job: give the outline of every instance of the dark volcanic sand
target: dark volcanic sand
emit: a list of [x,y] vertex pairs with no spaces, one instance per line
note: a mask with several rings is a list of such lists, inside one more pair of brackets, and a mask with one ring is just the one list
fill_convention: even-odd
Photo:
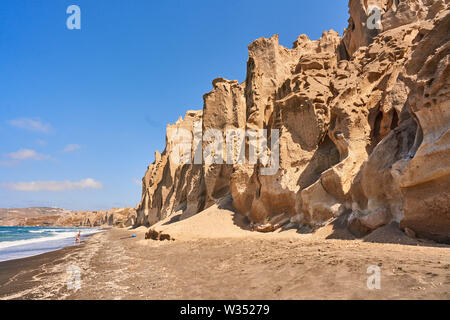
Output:
[[[144,230],[113,229],[106,232],[94,235],[84,244],[33,257],[0,263],[0,298],[5,299],[407,299],[450,299],[450,246],[421,246],[369,243],[358,240],[323,240],[302,235],[295,235],[291,238],[276,239],[272,237],[179,240],[171,242],[144,240]],[[75,291],[66,289],[67,267],[75,265],[81,269],[81,290]],[[381,268],[381,290],[367,290],[367,267],[374,264]],[[130,237],[134,232],[138,238]]]

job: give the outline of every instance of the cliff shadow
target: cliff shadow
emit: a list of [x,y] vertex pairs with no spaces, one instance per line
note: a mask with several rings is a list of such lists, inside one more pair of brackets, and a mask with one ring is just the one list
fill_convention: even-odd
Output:
[[232,213],[233,224],[241,229],[249,231],[250,229],[250,223],[251,223],[247,216],[244,215],[240,213],[234,208],[233,204],[233,200],[231,194],[228,194],[217,201],[217,205],[219,209],[231,211]]
[[353,240],[357,238],[349,231],[347,227],[348,217],[350,214],[350,212],[345,212],[339,216],[335,218],[325,227],[330,228],[331,228],[331,230],[330,234],[325,237],[326,239],[343,240]]
[[175,214],[172,218],[171,216],[170,220],[163,223],[162,226],[170,225],[170,224],[178,222],[181,220],[182,213],[177,213],[179,214]]
[[298,180],[297,184],[301,186],[302,190],[310,186],[320,179],[322,173],[340,162],[340,155],[338,150],[336,146],[330,138],[326,135],[323,141],[319,145],[317,149],[310,160],[307,165],[302,172]]
[[438,243],[431,240],[424,239],[418,238],[412,238],[407,236],[401,229],[398,222],[393,222],[371,232],[363,238],[362,237],[363,242],[377,243],[390,244],[398,244],[412,246],[439,247],[445,247],[450,248],[450,245]]

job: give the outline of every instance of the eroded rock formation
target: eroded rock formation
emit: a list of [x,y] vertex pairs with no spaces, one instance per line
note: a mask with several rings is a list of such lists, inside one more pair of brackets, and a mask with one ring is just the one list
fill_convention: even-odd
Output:
[[135,226],[136,222],[136,216],[137,218],[136,209],[127,207],[129,208],[113,208],[109,210],[93,211],[77,211],[65,216],[60,217],[56,222],[56,225],[61,226],[69,226],[100,227],[113,226],[122,228]]
[[[204,96],[203,111],[187,111],[185,118],[168,127],[165,151],[161,155],[157,152],[143,179],[142,199],[137,209],[137,225],[150,225],[177,212],[181,213],[180,220],[189,217],[209,207],[225,196],[231,195],[235,209],[248,217],[258,231],[270,231],[278,227],[295,224],[315,228],[338,216],[345,216],[350,231],[359,237],[393,221],[419,236],[446,242],[450,241],[450,112],[449,49],[450,12],[448,0],[349,0],[349,26],[342,37],[335,31],[324,32],[320,39],[314,41],[303,35],[299,36],[290,50],[278,44],[278,36],[258,39],[249,45],[246,80],[242,83],[219,78],[213,81],[213,90]],[[225,137],[228,129],[268,130],[279,130],[279,168],[272,174],[260,173],[267,163],[249,164],[249,140],[244,141],[245,163],[223,164],[195,163],[194,158],[216,140],[203,137],[208,129],[218,129]],[[180,141],[172,139],[171,132],[181,129],[189,131],[190,163],[178,164],[172,158]],[[375,4],[381,11],[380,29],[368,29],[367,22],[371,17],[368,7]],[[220,149],[225,159],[232,157],[240,150],[238,143],[231,155]]]
[[74,211],[55,208],[24,208],[22,209],[0,209],[0,226],[44,226],[67,227],[107,227],[111,226],[120,227],[130,227],[135,225],[137,216],[135,208],[114,208],[109,210],[95,211]]

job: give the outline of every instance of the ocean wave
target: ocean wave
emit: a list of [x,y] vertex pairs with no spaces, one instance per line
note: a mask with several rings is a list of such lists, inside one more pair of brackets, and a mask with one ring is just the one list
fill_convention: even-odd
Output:
[[27,232],[34,233],[42,233],[49,232],[49,230],[30,230]]
[[37,233],[54,232],[60,233],[63,232],[73,231],[76,229],[72,229],[54,228],[46,228],[48,229],[31,230],[24,230],[31,233]]

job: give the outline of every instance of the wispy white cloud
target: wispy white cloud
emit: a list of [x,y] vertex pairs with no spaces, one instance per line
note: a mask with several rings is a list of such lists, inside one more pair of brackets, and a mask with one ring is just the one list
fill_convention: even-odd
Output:
[[132,181],[138,185],[142,185],[142,181],[135,178],[133,178]]
[[50,159],[50,156],[38,153],[34,150],[30,149],[21,149],[16,152],[13,152],[6,155],[10,159],[22,161],[23,160],[41,160]]
[[37,139],[36,142],[38,144],[41,146],[47,146],[48,142],[47,144],[47,141],[39,139]]
[[67,144],[69,145],[64,146],[66,147],[61,151],[66,153],[75,151],[81,148],[81,146],[77,144]]
[[12,120],[9,121],[9,124],[14,127],[23,129],[36,132],[47,133],[51,132],[51,125],[47,123],[43,122],[39,119],[21,118],[20,119],[16,119]]
[[0,186],[14,190],[19,191],[25,191],[32,192],[43,191],[58,192],[74,190],[97,189],[103,189],[103,184],[91,178],[87,178],[82,180],[73,182],[68,180],[64,181],[36,181],[28,182],[6,183],[0,183]]

